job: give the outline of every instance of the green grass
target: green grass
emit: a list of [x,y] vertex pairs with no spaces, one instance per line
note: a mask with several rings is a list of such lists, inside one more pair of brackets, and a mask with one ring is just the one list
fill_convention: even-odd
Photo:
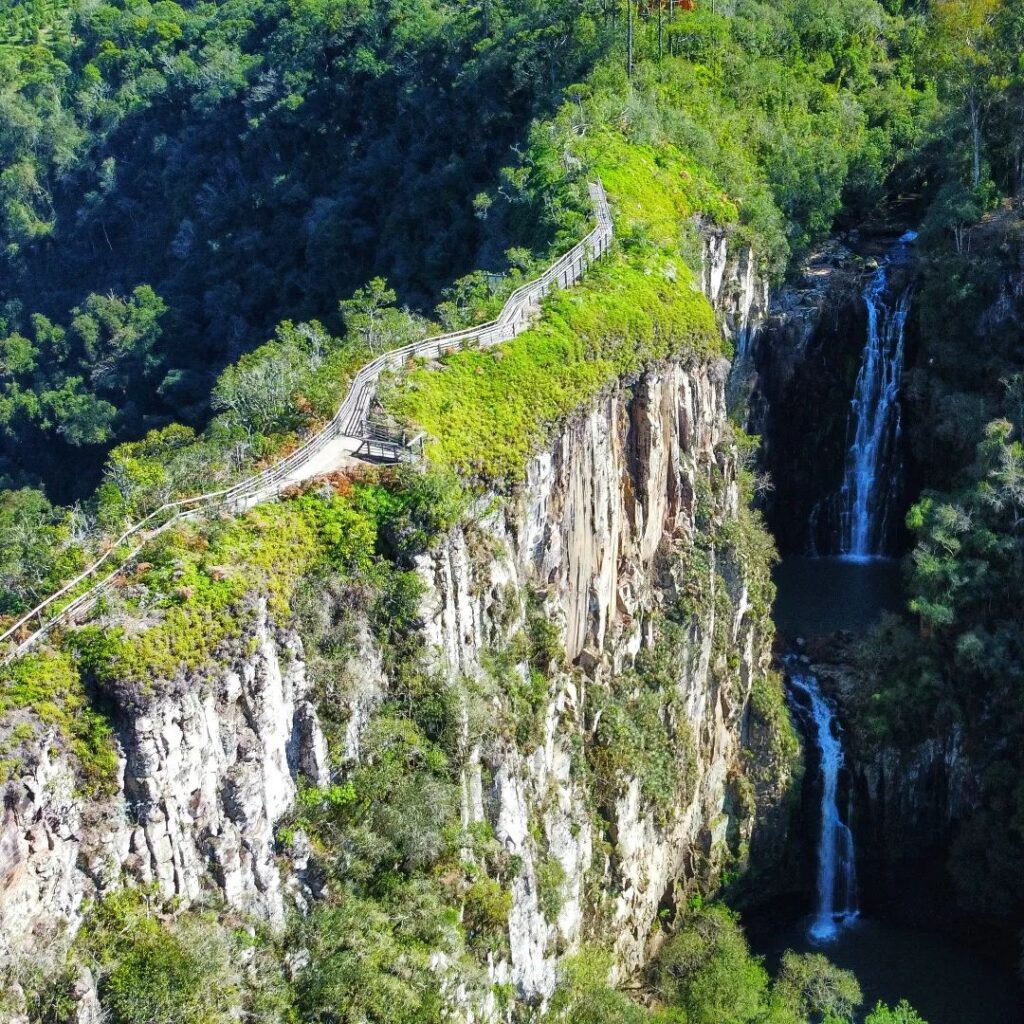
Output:
[[694,214],[699,214],[716,223],[724,225],[736,222],[739,216],[738,207],[711,180],[707,172],[671,144],[654,146],[632,143],[620,134],[605,130],[581,144],[582,153],[604,185],[611,202],[617,232],[621,237],[640,230],[655,245],[669,252],[678,251],[684,228]]
[[589,270],[580,286],[549,297],[540,323],[517,338],[486,352],[471,349],[446,357],[439,366],[416,365],[385,400],[396,416],[428,432],[427,455],[434,463],[491,485],[522,480],[530,458],[544,443],[553,427],[615,380],[656,361],[685,357],[710,358],[727,354],[712,311],[683,255],[694,239],[692,217],[697,211],[720,223],[735,221],[738,211],[701,170],[673,147],[634,145],[617,133],[604,131],[580,144],[581,155],[604,183],[612,205],[617,237],[623,244]]
[[326,500],[308,496],[256,508],[243,517],[203,528],[183,528],[162,539],[144,556],[150,561],[142,579],[148,594],[157,595],[159,621],[138,632],[107,624],[88,627],[72,635],[72,643],[82,652],[83,663],[104,687],[130,687],[143,697],[155,681],[167,680],[208,663],[222,645],[242,637],[252,618],[254,593],[265,597],[272,616],[282,622],[289,614],[289,598],[302,575],[319,565],[328,564],[354,571],[369,568],[377,540],[378,499],[374,485]]
[[74,756],[80,771],[80,783],[83,790],[90,793],[104,792],[113,787],[117,764],[111,728],[105,717],[92,707],[76,666],[68,652],[59,651],[31,654],[14,663],[0,690],[0,721],[8,722],[19,712],[25,712],[24,720],[12,730],[5,744],[6,749],[0,765],[0,782],[4,781],[20,762],[17,747],[38,739],[46,727],[52,727]]
[[555,295],[547,302],[541,323],[508,343],[486,352],[470,350],[448,356],[438,370],[423,366],[413,369],[389,402],[394,412],[429,432],[428,456],[434,463],[489,482],[522,480],[528,462],[555,424],[599,393],[609,382],[652,361],[693,353],[716,355],[723,351],[711,308],[692,282],[692,276],[682,259],[647,250],[611,256],[590,271],[580,287]]

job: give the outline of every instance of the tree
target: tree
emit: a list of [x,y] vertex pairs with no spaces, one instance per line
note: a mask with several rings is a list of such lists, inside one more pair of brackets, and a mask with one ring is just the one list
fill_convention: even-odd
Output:
[[57,390],[44,392],[41,396],[41,403],[50,413],[57,431],[70,445],[79,446],[103,444],[112,438],[117,409],[114,405],[86,390],[82,377],[68,377]]
[[0,338],[0,378],[4,377],[17,379],[27,376],[36,369],[39,352],[31,341],[18,333],[14,333],[4,338]]
[[57,526],[60,516],[43,494],[37,490],[26,488],[0,493],[0,612],[14,612],[31,605],[44,592],[54,565],[56,549],[59,537]]
[[928,1024],[916,1012],[905,999],[899,1003],[894,1009],[880,1002],[876,1006],[874,1010],[865,1018],[865,1024]]
[[856,978],[851,972],[837,967],[821,954],[801,955],[788,950],[783,957],[780,973],[773,994],[803,1019],[826,1020],[838,1024],[852,1020],[854,1010],[862,1001],[862,993]]
[[429,967],[429,956],[423,945],[404,941],[393,920],[378,903],[346,894],[334,899],[321,900],[299,928],[302,948],[309,951],[308,961],[295,982],[300,1020],[316,1024],[441,1024],[443,1002],[438,988],[440,977]]
[[361,338],[366,346],[372,351],[378,350],[387,310],[395,301],[397,297],[396,292],[388,286],[387,281],[380,277],[375,277],[365,286],[357,290],[351,299],[340,301],[339,307],[348,330]]
[[687,918],[681,930],[665,946],[658,965],[659,987],[664,998],[684,1008],[688,1024],[749,1024],[760,1019],[767,1006],[768,976],[761,964],[751,956],[746,940],[734,915],[726,907],[716,906],[697,911]]
[[993,78],[996,72],[995,26],[1004,0],[933,0],[931,9],[932,21],[931,56],[940,82],[966,111],[971,141],[971,182],[974,190],[981,186],[984,121],[999,88]]
[[300,371],[293,354],[277,342],[270,342],[245,357],[222,373],[213,391],[213,408],[230,412],[235,422],[244,430],[250,442],[283,426],[295,415],[292,399],[300,379]]
[[161,335],[160,320],[167,306],[149,285],[142,285],[135,288],[127,299],[114,295],[89,295],[83,304],[73,311],[72,330],[83,347],[91,384],[97,389],[127,394],[149,377],[158,363],[153,353]]
[[[102,501],[102,518],[117,525],[126,520],[140,517],[180,495],[201,491],[211,469],[209,447],[198,443],[193,429],[179,425],[171,425],[165,428],[149,432],[143,440],[119,445],[111,451],[104,469],[104,483],[100,490]],[[116,501],[110,501],[116,492]]]
[[624,994],[614,989],[608,982],[613,960],[606,952],[596,947],[586,947],[572,957],[565,958],[559,966],[559,985],[552,999],[547,1021],[569,1024],[645,1024],[650,1018],[644,1008]]

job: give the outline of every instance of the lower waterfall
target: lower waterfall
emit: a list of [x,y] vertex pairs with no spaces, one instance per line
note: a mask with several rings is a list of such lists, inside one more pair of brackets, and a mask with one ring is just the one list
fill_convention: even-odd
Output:
[[787,663],[788,682],[795,712],[803,723],[809,738],[813,738],[820,753],[821,793],[821,819],[818,849],[817,906],[808,936],[813,942],[824,943],[834,940],[842,927],[858,917],[858,898],[854,841],[852,832],[839,812],[838,787],[844,756],[835,716],[821,692],[815,676]]

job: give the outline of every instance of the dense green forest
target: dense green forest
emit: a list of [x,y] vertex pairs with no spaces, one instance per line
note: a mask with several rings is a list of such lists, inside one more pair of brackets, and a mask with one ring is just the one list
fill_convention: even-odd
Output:
[[[559,210],[523,195],[530,120],[554,113],[569,83],[582,82],[595,66],[621,68],[630,31],[635,84],[624,109],[633,138],[666,133],[743,204],[742,218],[764,238],[764,254],[781,273],[788,255],[830,228],[840,210],[853,222],[875,203],[934,113],[931,90],[921,85],[923,16],[868,3],[778,5],[745,1],[724,15],[705,10],[638,11],[631,30],[624,4],[601,0],[476,4],[410,0],[402,3],[10,4],[15,37],[0,50],[4,157],[0,211],[5,270],[0,280],[0,329],[3,339],[0,472],[10,486],[45,485],[56,500],[86,497],[109,447],[176,420],[198,428],[209,419],[211,390],[218,370],[271,336],[279,321],[318,318],[332,331],[342,326],[337,303],[376,275],[388,279],[402,304],[424,312],[470,269],[506,270],[508,245],[543,249],[557,230]],[[685,99],[672,125],[657,125],[660,97]],[[614,102],[627,100],[619,81]]]
[[[509,347],[499,369],[471,352],[389,396],[389,408],[446,438],[430,454],[474,486],[513,489],[549,424],[616,375],[668,354],[728,355],[701,299],[651,283],[652,266],[688,282],[699,261],[697,220],[748,241],[776,283],[827,233],[872,222],[922,223],[919,352],[910,379],[911,441],[927,490],[909,518],[919,538],[908,577],[916,623],[890,622],[864,646],[879,686],[856,711],[866,735],[907,745],[957,727],[981,770],[984,800],[953,850],[966,901],[1019,919],[1024,910],[1024,635],[1018,622],[1024,564],[1024,361],[1020,325],[1024,232],[1014,202],[1024,183],[1024,9],[1018,0],[741,0],[665,6],[624,0],[257,0],[63,3],[0,1],[0,232],[0,613],[6,623],[68,578],[125,526],[171,498],[231,480],[283,452],[334,410],[352,374],[370,355],[427,333],[483,320],[537,267],[588,229],[587,176],[600,175],[615,204],[620,243],[571,305],[556,296],[544,325]],[[161,625],[141,635],[83,628],[73,647],[21,661],[0,700],[3,711],[44,708],[77,757],[84,791],[103,791],[116,769],[106,717],[92,708],[92,688],[124,707],[144,699],[132,686],[198,665],[239,628],[236,604],[256,584],[306,618],[312,659],[337,656],[336,638],[301,598],[313,570],[371,601],[398,695],[376,724],[380,755],[355,782],[303,793],[292,823],[323,849],[344,848],[329,880],[336,894],[281,934],[262,933],[211,909],[170,917],[154,894],[122,893],[95,907],[61,977],[25,981],[34,1020],[64,1021],[71,973],[88,961],[117,1022],[256,1020],[422,1022],[443,1020],[443,997],[426,950],[478,957],[501,945],[508,892],[490,878],[458,879],[458,914],[444,873],[460,871],[451,770],[454,709],[408,639],[416,592],[409,565],[466,505],[463,486],[441,473],[266,507],[201,539],[168,537],[152,558],[148,587],[163,594]],[[558,1021],[737,1024],[851,1021],[861,1000],[856,980],[819,957],[787,957],[771,979],[728,911],[696,900],[642,983],[654,1010],[609,987],[605,954],[589,949],[565,965],[549,1014]],[[867,1024],[918,1024],[907,1005],[876,1008]],[[470,838],[481,863],[503,858],[484,830]],[[315,970],[280,971],[294,949],[313,950]],[[538,671],[550,655],[539,626],[528,653]],[[575,344],[596,323],[611,341],[599,350]],[[211,581],[205,563],[241,566],[237,575]],[[614,289],[643,299],[643,318]]]
[[[476,195],[493,188],[532,118],[554,108],[563,86],[583,75],[608,42],[602,19],[571,2],[461,4],[411,1],[398,4],[333,2],[38,4],[4,3],[23,39],[0,47],[3,170],[0,188],[0,331],[4,335],[1,472],[10,484],[45,482],[58,497],[84,497],[109,446],[176,419],[198,426],[206,417],[216,371],[271,335],[282,319],[338,318],[338,301],[376,275],[385,275],[410,307],[431,306],[453,280],[479,265],[503,270],[502,243],[511,229],[526,245],[544,241],[545,225],[517,216],[516,204],[474,205]],[[63,470],[71,460],[77,465],[73,484]]]
[[[62,33],[39,24],[39,42],[4,48],[14,180],[30,182],[6,204],[12,295],[4,340],[0,408],[10,491],[4,501],[4,611],[14,612],[53,588],[103,536],[173,496],[223,481],[287,445],[291,434],[332,412],[344,381],[371,352],[431,329],[400,303],[441,299],[436,315],[443,326],[456,327],[488,315],[541,257],[580,238],[588,215],[582,181],[590,163],[613,175],[622,153],[571,142],[610,130],[632,146],[674,146],[705,193],[724,193],[726,204],[692,195],[689,208],[747,235],[775,278],[840,216],[853,222],[925,174],[912,158],[928,140],[941,110],[923,63],[928,21],[922,11],[891,11],[874,2],[783,6],[748,1],[728,10],[629,10],[625,4],[590,2],[526,6],[429,3],[378,7],[345,3],[325,8],[268,7],[262,35],[228,5],[160,9],[166,43],[139,9],[88,8]],[[237,57],[235,88],[196,68],[211,58],[213,42]],[[108,458],[97,495],[66,514],[29,486],[49,485],[50,501],[80,494]],[[640,205],[668,202],[663,178],[649,188],[623,180],[618,191]],[[101,181],[114,142],[126,136],[117,186],[104,201]],[[253,186],[215,186],[251,147]],[[233,301],[213,301],[213,319],[196,308],[227,289],[266,309],[245,317]],[[319,239],[336,238],[321,267],[309,264],[311,217]],[[420,183],[396,190],[379,162],[392,159]],[[171,252],[183,219],[191,223],[188,259]],[[274,335],[214,382],[218,365]],[[693,264],[696,235],[669,242]],[[403,209],[369,228],[365,210]],[[79,264],[95,278],[69,294]],[[266,285],[262,261],[281,268]],[[104,97],[101,118],[84,96]],[[391,136],[414,128],[419,144]],[[431,130],[429,121],[475,128]],[[359,210],[359,230],[340,212]],[[465,143],[477,164],[451,150]],[[91,33],[102,56],[89,63]],[[552,116],[529,127],[546,103]],[[243,59],[247,40],[261,57]],[[160,223],[168,242],[153,243]],[[351,277],[334,277],[351,260]],[[107,236],[126,248],[112,254]]]

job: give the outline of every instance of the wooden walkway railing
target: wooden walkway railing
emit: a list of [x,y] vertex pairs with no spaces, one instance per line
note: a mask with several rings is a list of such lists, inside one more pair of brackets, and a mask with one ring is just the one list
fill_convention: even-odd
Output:
[[[382,371],[404,367],[411,358],[437,358],[468,346],[489,347],[511,339],[524,330],[539,312],[541,300],[556,287],[566,288],[578,281],[589,264],[603,255],[612,244],[613,226],[605,192],[601,183],[591,183],[590,190],[597,226],[580,242],[551,265],[540,277],[519,288],[509,297],[497,319],[483,325],[425,339],[385,353],[364,365],[357,373],[337,413],[322,429],[277,464],[231,487],[165,504],[125,531],[100,558],[0,634],[0,666],[27,652],[60,623],[71,622],[90,611],[120,573],[132,564],[145,544],[173,525],[215,510],[240,511],[275,497],[292,484],[302,479],[302,471],[325,447],[340,440],[350,442],[351,454],[374,461],[398,462],[408,450],[399,440],[374,438],[368,419]],[[96,583],[62,606],[61,602],[91,578],[98,578]],[[123,544],[133,544],[131,552],[116,558]]]

